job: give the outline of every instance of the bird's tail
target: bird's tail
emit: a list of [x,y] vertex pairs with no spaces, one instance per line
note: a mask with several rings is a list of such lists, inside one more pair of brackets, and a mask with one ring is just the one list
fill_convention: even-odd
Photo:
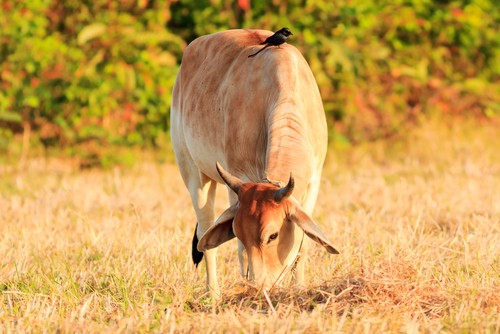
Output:
[[269,44],[267,44],[267,45],[260,49],[260,50],[253,54],[248,56],[250,58],[255,56],[261,52],[265,49],[271,45]]

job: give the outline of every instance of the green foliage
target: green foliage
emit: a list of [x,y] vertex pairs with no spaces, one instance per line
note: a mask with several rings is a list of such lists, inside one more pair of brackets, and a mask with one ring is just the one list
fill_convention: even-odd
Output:
[[168,3],[163,0],[148,8],[147,3],[136,5],[101,0],[87,4],[76,1],[61,2],[57,1],[4,2],[0,25],[1,64],[0,125],[12,132],[21,131],[20,122],[27,122],[35,129],[42,143],[47,146],[79,144],[97,149],[107,145],[153,145],[159,134],[166,131],[171,93],[184,41],[164,28],[169,15]]
[[35,0],[26,2],[3,1],[0,13],[0,149],[7,147],[11,138],[29,125],[44,146],[80,146],[72,152],[90,150],[93,156],[103,147],[162,145],[158,141],[168,130],[168,116],[172,89],[184,47],[197,36],[232,28],[258,28],[274,30],[287,25],[295,33],[289,42],[301,50],[315,74],[335,138],[347,142],[385,137],[401,131],[424,115],[454,115],[490,118],[500,115],[500,9],[494,0],[433,1],[428,0],[366,1],[330,0],[250,1],[209,0],[193,1],[100,0],[91,2],[82,1]]

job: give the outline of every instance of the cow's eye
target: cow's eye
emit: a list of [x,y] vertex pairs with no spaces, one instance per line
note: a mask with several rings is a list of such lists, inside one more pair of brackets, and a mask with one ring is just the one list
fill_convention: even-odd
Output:
[[278,235],[278,233],[274,233],[270,235],[269,238],[268,243],[272,242],[273,240],[277,239]]

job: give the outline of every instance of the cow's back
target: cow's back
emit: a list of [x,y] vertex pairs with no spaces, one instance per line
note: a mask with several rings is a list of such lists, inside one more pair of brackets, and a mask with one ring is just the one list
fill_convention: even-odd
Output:
[[[261,47],[260,43],[273,33],[261,30],[231,30],[198,38],[186,48],[173,93],[171,124],[176,155],[187,154],[193,159],[198,169],[211,178],[221,181],[215,169],[215,161],[219,161],[241,178],[256,181],[270,163],[269,156],[272,145],[286,149],[289,144],[280,142],[271,143],[272,127],[277,128],[274,136],[284,140],[297,134],[278,133],[283,126],[283,132],[297,124],[295,131],[302,138],[291,138],[304,146],[304,151],[288,157],[292,162],[300,158],[304,164],[308,160],[318,160],[322,164],[326,150],[326,126],[323,108],[315,80],[305,60],[295,47],[285,44],[278,48],[272,46],[252,59],[247,57]],[[287,117],[281,117],[281,113],[287,113]],[[288,175],[291,170],[286,170],[284,175]]]

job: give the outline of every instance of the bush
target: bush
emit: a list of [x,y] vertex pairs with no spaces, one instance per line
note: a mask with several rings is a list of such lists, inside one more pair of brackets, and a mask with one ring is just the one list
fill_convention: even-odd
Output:
[[[498,36],[500,15],[499,8],[493,1],[485,0],[459,1],[437,1],[419,0],[307,1],[292,0],[284,2],[273,1],[261,2],[239,1],[240,6],[228,1],[214,1],[210,7],[207,2],[179,2],[173,5],[174,15],[169,25],[186,39],[202,34],[239,26],[250,28],[256,27],[275,30],[285,25],[297,32],[289,41],[301,50],[308,61],[316,77],[331,126],[350,141],[357,141],[385,137],[402,131],[407,124],[412,124],[423,115],[436,115],[451,114],[463,116],[490,117],[500,114],[500,40]],[[251,2],[253,6],[246,11],[242,10]],[[185,26],[195,27],[186,33]]]
[[90,6],[76,1],[54,2],[39,0],[28,2],[7,2],[3,4],[3,13],[1,21],[1,65],[0,72],[3,88],[0,92],[0,119],[2,126],[12,132],[21,131],[21,123],[33,127],[44,146],[70,146],[95,142],[97,148],[108,145],[154,145],[159,133],[167,131],[169,105],[179,59],[185,44],[183,40],[164,28],[170,14],[167,1],[161,1],[152,6],[136,5],[121,7],[122,2],[94,1]]
[[421,0],[375,1],[321,0],[304,2],[299,0],[255,2],[244,0],[161,1],[99,0],[91,2],[71,0],[65,1],[34,0],[29,2],[3,1],[0,18],[0,147],[6,147],[15,134],[31,130],[45,147],[68,147],[73,152],[89,151],[98,155],[101,147],[128,146],[155,146],[168,130],[168,115],[172,89],[184,47],[197,36],[231,28],[243,27],[276,30],[286,25],[295,33],[290,42],[301,50],[311,66],[320,88],[329,122],[337,137],[352,142],[390,136],[419,120],[422,115],[454,115],[490,118],[500,114],[500,40],[498,36],[499,8],[492,0],[437,1]]

